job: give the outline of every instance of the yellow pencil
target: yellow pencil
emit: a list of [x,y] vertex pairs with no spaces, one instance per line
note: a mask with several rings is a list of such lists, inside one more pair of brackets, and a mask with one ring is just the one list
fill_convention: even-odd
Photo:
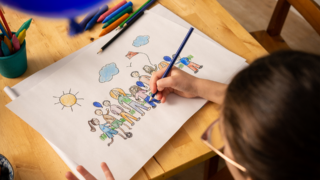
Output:
[[23,43],[26,36],[26,29],[25,29],[22,31],[21,32],[18,37],[18,38],[20,45]]

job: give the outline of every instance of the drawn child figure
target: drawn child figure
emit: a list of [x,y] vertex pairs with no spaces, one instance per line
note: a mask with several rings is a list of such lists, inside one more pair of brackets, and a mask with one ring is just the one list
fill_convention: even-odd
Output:
[[110,96],[115,99],[117,99],[119,103],[122,107],[126,107],[127,108],[124,104],[124,103],[126,104],[141,114],[141,116],[144,116],[146,114],[139,108],[141,108],[148,111],[152,108],[144,106],[137,102],[130,99],[129,97],[131,97],[131,94],[126,94],[122,89],[118,88],[115,88],[110,91]]
[[[140,117],[138,117],[138,118],[125,111],[124,110],[123,108],[117,105],[111,105],[110,101],[107,100],[103,101],[103,105],[110,108],[110,111],[114,114],[120,116],[130,123],[132,127],[135,123],[130,119],[136,120],[134,121],[139,121],[140,119]],[[128,108],[129,110],[130,112],[130,108]]]
[[157,71],[157,67],[155,64],[155,67],[149,66],[150,65],[145,65],[143,68],[144,71],[149,74],[152,75],[152,73]]
[[160,101],[155,98],[153,98],[150,102],[150,99],[151,97],[144,93],[148,92],[147,91],[135,85],[134,85],[132,86],[131,86],[129,90],[130,92],[136,100],[142,99],[147,103],[153,107],[151,108],[156,108],[156,104],[154,102],[158,103],[159,105]]
[[123,129],[121,128],[119,127],[123,125],[126,126],[129,130],[133,129],[125,123],[121,121],[110,115],[109,114],[109,109],[106,109],[107,111],[106,115],[105,113],[104,115],[101,109],[97,109],[96,111],[95,109],[95,114],[99,116],[102,116],[105,121],[110,122],[111,126],[112,126],[117,129],[119,128],[121,131],[125,133]]
[[[143,87],[147,86],[148,87],[149,87],[149,83],[151,78],[151,76],[145,75],[140,75],[138,71],[134,71],[131,73],[131,77],[136,78],[138,78],[139,82],[143,83],[144,86],[141,87]],[[139,87],[140,87],[142,86],[140,84]],[[137,84],[139,84],[138,82]]]
[[122,137],[122,138],[126,140],[127,138],[121,134],[117,131],[110,128],[110,124],[109,126],[108,123],[102,124],[100,124],[100,121],[96,118],[94,118],[90,120],[89,119],[88,123],[91,128],[91,131],[94,132],[96,131],[96,128],[93,126],[99,126],[99,127],[103,133],[107,135],[111,140],[111,142],[107,144],[109,145],[107,146],[109,146],[114,142],[114,138],[113,140],[114,135],[118,135]]
[[104,120],[114,128],[116,129],[120,129],[126,136],[127,138],[131,138],[132,137],[132,133],[130,132],[125,132],[120,126],[124,125],[129,129],[131,130],[131,128],[127,125],[121,121],[110,115],[109,114],[109,109],[107,109],[107,114],[103,114],[102,111],[103,110],[97,109],[95,112],[95,114],[100,116],[102,115]]
[[[191,62],[191,61],[188,57],[184,57],[180,59],[180,57],[176,58],[180,60],[179,61],[175,63],[175,65],[179,63],[181,63],[188,67],[189,68],[196,73],[203,67],[203,65],[199,65],[193,62]],[[171,62],[172,60],[169,56],[165,56],[164,59],[165,60]],[[172,57],[173,59],[175,55],[173,55]]]

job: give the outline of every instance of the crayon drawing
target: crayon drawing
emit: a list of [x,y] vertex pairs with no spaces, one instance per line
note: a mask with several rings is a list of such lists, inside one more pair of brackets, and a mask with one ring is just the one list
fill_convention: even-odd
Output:
[[155,67],[155,69],[157,69],[157,65],[152,63],[148,55],[144,53],[140,52],[134,52],[130,51],[126,54],[125,58],[126,56],[131,62],[129,66],[126,67],[133,67],[137,68],[142,65],[147,65],[151,66],[150,65]]
[[78,100],[83,100],[83,98],[77,98],[77,96],[76,96],[79,92],[75,93],[77,94],[72,94],[70,89],[68,93],[65,93],[63,90],[63,94],[59,97],[53,96],[55,98],[59,98],[59,102],[55,103],[56,104],[54,105],[59,104],[63,105],[62,110],[66,107],[71,109],[72,113],[73,112],[73,108],[71,108],[75,105],[81,106],[82,105],[78,104]]
[[[90,131],[93,132],[97,131],[95,130],[97,129],[93,126],[99,126],[99,127],[103,133],[104,135],[99,136],[102,137],[105,135],[112,140],[110,141],[112,142],[108,143],[108,147],[109,146],[114,142],[114,135],[118,135],[122,137],[125,141],[127,139],[126,137],[117,131],[112,129],[111,130],[111,125],[107,123],[101,124],[99,120],[96,118],[94,118],[90,120],[89,119],[88,123],[91,129]],[[104,139],[106,138],[101,138]]]
[[108,64],[101,68],[101,70],[99,72],[100,77],[99,78],[99,82],[102,83],[107,82],[112,80],[113,76],[117,75],[119,73],[119,69],[117,67],[115,63],[111,63],[109,64]]
[[[177,66],[181,69],[185,66],[186,66],[194,72],[195,74],[199,72],[200,71],[198,70],[203,68],[203,65],[198,65],[198,64],[191,61],[192,58],[194,58],[194,56],[190,55],[186,57],[181,58],[179,57],[178,56],[176,63],[175,61],[175,65],[179,65]],[[166,61],[170,62],[173,60],[168,56],[164,56],[163,60],[164,59]],[[173,53],[172,58],[174,58],[175,54],[174,55]],[[159,65],[160,67],[160,64]]]
[[139,36],[134,40],[132,45],[136,47],[139,47],[145,45],[149,43],[149,38],[151,38],[147,35],[145,36]]
[[138,85],[140,87],[146,88],[147,91],[148,89],[151,77],[150,75],[140,75],[138,71],[134,71],[130,73],[131,77],[136,78],[138,78],[138,82],[137,80],[136,85]]

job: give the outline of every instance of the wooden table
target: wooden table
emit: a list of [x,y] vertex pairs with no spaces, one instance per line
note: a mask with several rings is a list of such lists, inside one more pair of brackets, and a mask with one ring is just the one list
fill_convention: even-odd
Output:
[[[0,76],[0,153],[6,156],[14,167],[15,175],[15,180],[54,180],[63,179],[66,172],[70,170],[62,160],[40,134],[4,106],[11,101],[2,89],[6,86],[13,86],[39,70],[44,68],[90,43],[92,38],[97,39],[101,29],[101,24],[97,25],[91,30],[73,38],[68,37],[67,20],[52,20],[35,17],[27,33],[27,37],[28,69],[21,77],[13,79],[8,79]],[[209,103],[187,121],[183,127],[140,169],[132,179],[136,180],[159,179],[165,179],[203,161],[204,161],[216,155],[200,141],[200,136],[206,128],[218,115],[218,106],[213,103]],[[245,58],[250,64],[255,58],[268,54],[260,45],[216,0],[159,0],[158,2],[202,31],[231,51]],[[6,17],[12,30],[17,30],[23,22],[30,18],[30,15],[25,15],[4,7]],[[135,10],[141,6],[146,0],[133,0]],[[114,1],[109,5],[113,6],[118,1]]]

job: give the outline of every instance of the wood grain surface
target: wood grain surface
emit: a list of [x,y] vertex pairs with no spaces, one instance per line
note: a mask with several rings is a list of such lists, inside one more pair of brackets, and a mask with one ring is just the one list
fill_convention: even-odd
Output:
[[[55,20],[35,17],[27,33],[26,41],[27,45],[28,67],[27,71],[20,77],[13,79],[8,79],[0,76],[0,153],[7,157],[13,166],[15,173],[15,180],[54,180],[65,179],[64,174],[70,170],[66,165],[39,133],[4,106],[11,101],[2,89],[6,86],[13,86],[32,74],[52,64],[62,58],[72,53],[90,43],[92,38],[97,39],[101,30],[102,24],[97,24],[93,29],[75,37],[69,37],[67,33],[68,22],[65,20]],[[200,136],[209,124],[218,117],[219,111],[219,106],[213,103],[209,103],[186,122],[186,123],[136,174],[132,179],[136,180],[159,179],[165,179],[215,155],[200,140]],[[160,0],[156,2],[161,4],[196,27],[231,51],[245,58],[250,64],[255,58],[268,54],[260,45],[216,0]],[[29,19],[31,16],[4,7],[5,16],[12,31],[16,31],[20,27],[22,23]],[[139,8],[146,0],[132,0],[135,9]],[[111,7],[119,1],[112,1]],[[96,168],[101,168],[98,164]]]

